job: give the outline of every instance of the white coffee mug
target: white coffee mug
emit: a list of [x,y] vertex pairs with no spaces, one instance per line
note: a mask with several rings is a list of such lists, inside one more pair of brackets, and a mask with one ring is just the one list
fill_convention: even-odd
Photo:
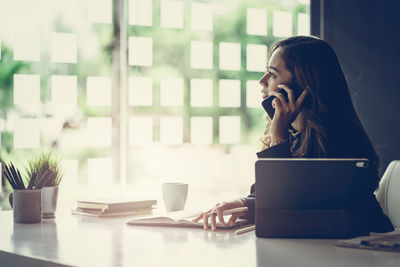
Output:
[[162,189],[163,197],[166,209],[166,211],[174,211],[183,210],[186,202],[188,191],[188,184],[182,183],[166,183],[162,184]]

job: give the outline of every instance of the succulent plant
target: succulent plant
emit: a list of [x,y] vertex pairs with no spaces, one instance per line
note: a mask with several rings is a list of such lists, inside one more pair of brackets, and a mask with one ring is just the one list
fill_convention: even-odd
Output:
[[34,158],[28,161],[28,167],[26,168],[26,172],[28,177],[29,183],[28,187],[31,186],[31,188],[41,188],[47,186],[58,186],[61,181],[63,174],[61,163],[59,159],[52,157],[52,153],[42,153],[41,155]]

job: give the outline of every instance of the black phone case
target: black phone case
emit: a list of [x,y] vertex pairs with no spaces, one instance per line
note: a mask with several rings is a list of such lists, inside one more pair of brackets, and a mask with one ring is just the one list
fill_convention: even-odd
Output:
[[[273,118],[275,110],[274,109],[272,106],[272,102],[274,98],[277,98],[274,96],[270,96],[262,101],[262,105],[265,110],[271,119]],[[289,87],[293,90],[296,101],[298,97],[299,97],[303,90],[299,86],[295,84],[296,85],[289,85]],[[282,89],[278,92],[281,93],[282,93],[285,98],[285,99],[288,103],[288,96],[287,92],[283,89]]]

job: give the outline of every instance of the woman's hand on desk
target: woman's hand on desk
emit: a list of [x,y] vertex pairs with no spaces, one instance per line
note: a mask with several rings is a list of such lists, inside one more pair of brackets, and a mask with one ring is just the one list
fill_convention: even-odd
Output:
[[[203,226],[205,231],[208,231],[209,221],[210,219],[211,227],[212,231],[216,231],[217,220],[216,217],[218,217],[219,223],[225,225],[224,217],[223,215],[224,211],[236,208],[242,207],[246,207],[246,201],[241,198],[226,202],[217,203],[212,209],[202,213],[192,221],[194,222],[198,222],[203,219]],[[227,224],[231,226],[235,224],[237,218],[247,215],[247,212],[242,212],[240,213],[234,213],[230,218]]]

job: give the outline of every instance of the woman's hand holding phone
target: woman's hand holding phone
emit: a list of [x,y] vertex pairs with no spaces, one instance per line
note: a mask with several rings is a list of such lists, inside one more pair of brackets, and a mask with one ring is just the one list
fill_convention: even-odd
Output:
[[287,130],[289,126],[296,118],[299,113],[300,113],[303,102],[307,94],[307,90],[304,90],[296,100],[293,90],[289,86],[282,84],[277,86],[286,92],[288,96],[288,101],[286,101],[285,97],[282,93],[278,92],[272,92],[275,97],[272,101],[272,105],[275,111],[272,120],[270,128],[271,132],[271,143],[275,143],[280,140],[287,138]]

